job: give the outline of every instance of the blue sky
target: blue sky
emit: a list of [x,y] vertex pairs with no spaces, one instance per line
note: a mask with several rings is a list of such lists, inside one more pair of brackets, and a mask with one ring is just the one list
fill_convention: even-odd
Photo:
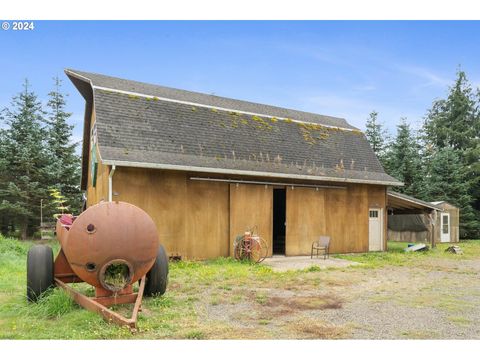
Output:
[[72,68],[174,87],[346,118],[352,124],[363,129],[368,114],[373,110],[378,111],[380,120],[392,131],[402,116],[417,128],[434,99],[444,97],[459,65],[466,71],[469,79],[475,87],[480,86],[480,48],[477,43],[480,36],[480,22],[443,22],[439,21],[419,22],[316,21],[306,22],[202,22],[158,21],[132,22],[108,21],[100,22],[36,21],[34,31],[0,31],[1,57],[0,108],[7,106],[12,96],[21,90],[22,80],[27,77],[40,98],[44,100],[52,85],[52,77],[59,74],[64,80],[64,90],[69,93],[68,108],[73,114],[71,121],[75,126],[75,136],[79,141],[83,123],[84,100],[63,74],[63,68]]

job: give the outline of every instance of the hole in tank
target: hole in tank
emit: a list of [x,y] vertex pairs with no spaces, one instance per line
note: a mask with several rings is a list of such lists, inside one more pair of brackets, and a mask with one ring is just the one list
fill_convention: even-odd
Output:
[[86,270],[92,272],[96,270],[96,265],[97,264],[90,262],[86,264]]
[[129,266],[123,261],[114,261],[106,266],[102,279],[103,279],[102,283],[106,289],[116,292],[121,290],[127,286],[130,282],[131,278],[131,272]]

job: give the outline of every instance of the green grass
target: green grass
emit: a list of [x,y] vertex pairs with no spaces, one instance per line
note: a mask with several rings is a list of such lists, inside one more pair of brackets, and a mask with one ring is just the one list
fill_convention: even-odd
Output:
[[453,244],[437,244],[436,248],[431,248],[427,251],[413,252],[406,252],[403,250],[407,247],[408,243],[404,242],[388,242],[388,251],[384,252],[376,252],[356,254],[334,255],[338,258],[354,261],[360,263],[366,267],[371,268],[375,268],[385,266],[405,266],[415,264],[423,260],[435,258],[456,259],[471,259],[480,257],[480,240],[466,240],[456,244],[460,246],[464,252],[463,256],[445,252],[445,249]]
[[[202,291],[216,284],[218,293],[212,295],[211,302],[220,304],[243,299],[243,294],[233,293],[234,289],[260,279],[270,279],[276,277],[270,268],[225,258],[202,262],[192,262],[186,261],[170,263],[169,289],[163,297],[144,298],[143,305],[144,310],[139,315],[139,332],[133,335],[128,329],[107,323],[98,315],[85,310],[72,301],[63,290],[56,288],[51,290],[36,303],[28,303],[26,299],[26,260],[28,249],[35,243],[30,241],[21,241],[0,236],[0,339],[118,339],[141,338],[170,338],[203,339],[208,328],[198,316],[196,306],[205,295]],[[76,288],[92,296],[92,288],[85,284],[76,284]],[[53,248],[55,256],[59,249],[57,242],[46,242]],[[231,294],[227,300],[224,294]]]
[[[223,311],[221,306],[247,306],[246,314],[251,314],[254,309],[268,309],[272,289],[279,291],[312,290],[320,286],[335,287],[348,286],[351,273],[358,272],[359,268],[324,270],[314,267],[301,271],[274,272],[267,266],[235,261],[229,258],[221,258],[203,262],[183,261],[170,263],[169,287],[164,296],[144,299],[138,323],[139,329],[138,333],[131,333],[129,329],[109,324],[96,314],[85,310],[72,301],[62,289],[53,289],[36,303],[30,305],[26,300],[26,255],[33,242],[25,242],[0,236],[0,339],[161,339],[165,338],[188,339],[270,337],[265,326],[247,331],[218,319],[213,319],[208,315],[210,311]],[[356,261],[363,264],[360,270],[386,266],[422,265],[431,258],[470,259],[480,257],[480,240],[459,243],[465,253],[461,256],[445,253],[446,244],[439,245],[437,249],[424,253],[403,253],[404,243],[389,243],[389,251],[385,253],[342,255],[337,257]],[[86,294],[93,295],[92,287],[78,283],[75,287]],[[256,325],[266,325],[271,319],[257,318],[252,320]],[[48,242],[56,254],[59,249],[58,242]],[[327,331],[323,328],[309,331]],[[293,329],[301,335],[303,330]],[[118,311],[127,311],[122,307]],[[448,307],[452,304],[442,304]]]

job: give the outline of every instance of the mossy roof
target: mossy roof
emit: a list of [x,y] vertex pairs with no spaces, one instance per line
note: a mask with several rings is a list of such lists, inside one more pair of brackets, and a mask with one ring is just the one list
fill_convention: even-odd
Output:
[[105,163],[130,164],[145,167],[168,168],[183,167],[198,171],[267,176],[277,176],[283,178],[333,179],[400,185],[398,181],[385,173],[363,133],[342,119],[274,107],[162,87],[82,72],[74,72],[92,84],[97,126],[98,146],[101,157]]

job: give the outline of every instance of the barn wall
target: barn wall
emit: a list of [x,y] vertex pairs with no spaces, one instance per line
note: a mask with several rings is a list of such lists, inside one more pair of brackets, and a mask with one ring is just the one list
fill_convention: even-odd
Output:
[[[233,251],[233,241],[235,237],[253,226],[257,226],[258,232],[267,242],[270,256],[272,252],[273,212],[273,186],[195,181],[189,179],[189,174],[182,172],[135,168],[117,167],[113,179],[113,200],[130,202],[145,210],[152,217],[158,228],[160,240],[165,246],[169,255],[179,255],[187,259],[204,259],[231,255]],[[331,236],[331,253],[368,252],[368,209],[372,207],[382,208],[385,220],[386,188],[383,186],[350,184],[341,189],[287,187],[287,200],[286,255],[309,255],[312,241],[317,237],[323,234]],[[97,188],[91,188],[91,177],[89,173],[88,206],[108,199],[108,167],[99,164]]]
[[386,187],[377,186],[351,184],[342,189],[287,188],[287,216],[286,239],[286,255],[309,255],[312,242],[320,235],[330,236],[331,240],[330,251],[334,253],[367,252],[369,239],[369,221],[368,212],[369,208],[379,208],[383,210],[383,216],[385,220]]
[[164,244],[169,255],[180,255],[184,258],[193,259],[201,259],[212,258],[229,255],[229,191],[228,184],[192,181],[188,179],[186,173],[180,172],[151,170],[147,169],[117,167],[113,180],[114,200],[125,201],[137,205],[148,213],[155,222],[159,232],[160,242]]
[[233,242],[237,235],[241,235],[247,230],[255,226],[259,235],[266,241],[268,248],[268,254],[270,257],[272,253],[273,221],[273,187],[264,185],[230,184],[230,255],[233,255]]
[[311,245],[315,238],[321,235],[326,235],[325,207],[326,195],[327,189],[321,189],[317,190],[310,188],[293,188],[288,187],[286,194],[286,255],[310,254]]
[[[102,201],[108,201],[108,188],[109,166],[104,165],[101,163],[99,154],[97,149],[95,149],[96,153],[96,158],[98,163],[97,174],[96,186],[93,187],[91,170],[92,170],[91,164],[92,162],[92,154],[90,150],[89,153],[88,170],[87,174],[88,178],[87,183],[87,189],[86,193],[87,199],[87,207],[98,203]],[[95,122],[95,114],[93,111],[92,115],[91,128]]]

